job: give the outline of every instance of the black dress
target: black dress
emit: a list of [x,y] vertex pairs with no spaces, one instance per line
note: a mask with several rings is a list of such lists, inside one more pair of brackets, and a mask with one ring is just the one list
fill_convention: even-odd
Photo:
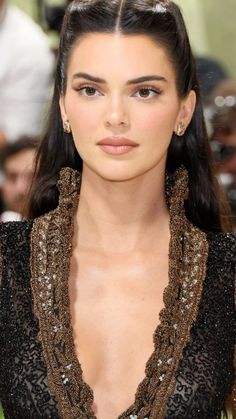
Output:
[[[69,312],[69,302],[67,284],[72,233],[69,201],[62,199],[57,209],[46,215],[35,220],[3,224],[0,227],[1,256],[0,333],[1,350],[0,357],[0,397],[6,419],[69,418],[96,418],[92,409],[93,391],[84,381],[81,367],[74,351]],[[145,377],[138,387],[133,404],[118,418],[183,419],[219,419],[227,397],[232,390],[234,371],[233,367],[235,328],[234,282],[235,282],[236,238],[233,234],[213,233],[205,234],[185,220],[180,220],[178,211],[172,217],[172,235],[170,251],[169,284],[164,293],[165,307],[160,314],[160,323],[154,334],[154,352],[146,364]]]

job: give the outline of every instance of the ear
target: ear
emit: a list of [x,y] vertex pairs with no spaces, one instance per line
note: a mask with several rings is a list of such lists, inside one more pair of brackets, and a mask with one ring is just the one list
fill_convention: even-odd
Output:
[[61,115],[62,120],[64,121],[68,120],[66,111],[65,107],[65,103],[64,96],[61,95],[59,101],[59,103]]
[[185,130],[186,130],[191,121],[195,109],[196,103],[196,94],[194,90],[191,90],[185,98],[181,101],[180,110],[177,117],[175,126],[175,130],[177,133],[179,124],[182,124]]

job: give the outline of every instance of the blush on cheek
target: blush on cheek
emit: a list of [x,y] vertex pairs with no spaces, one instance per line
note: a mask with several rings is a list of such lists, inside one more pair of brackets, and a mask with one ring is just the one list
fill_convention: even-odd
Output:
[[137,116],[136,120],[138,121],[137,126],[141,133],[142,132],[151,133],[151,135],[165,134],[169,135],[173,132],[178,112],[175,108],[173,109],[166,107],[162,109],[157,105],[156,109],[151,109],[149,108],[148,112],[143,113]]
[[138,127],[140,130],[140,132],[146,132],[144,131],[151,132],[157,129],[160,124],[160,120],[159,122],[160,117],[155,113],[153,112],[151,112],[146,114],[140,115],[140,116],[137,120]]
[[161,131],[165,130],[169,124],[170,123],[166,122],[165,116],[155,111],[151,111],[144,114],[139,115],[136,119],[137,123],[137,128],[140,133],[145,131],[148,136],[149,132],[152,136],[155,132],[158,135]]
[[85,131],[93,130],[98,127],[99,121],[99,120],[97,116],[96,117],[96,112],[92,112],[81,110],[79,110],[76,112],[71,113],[71,117],[69,119],[74,130],[77,131]]

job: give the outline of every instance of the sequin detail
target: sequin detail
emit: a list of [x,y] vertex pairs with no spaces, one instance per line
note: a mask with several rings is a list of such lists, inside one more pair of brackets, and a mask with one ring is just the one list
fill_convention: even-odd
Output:
[[35,312],[39,319],[40,325],[40,339],[42,343],[44,354],[48,369],[48,383],[57,400],[60,413],[63,418],[95,418],[91,409],[92,397],[92,392],[83,380],[81,367],[74,352],[74,348],[69,305],[68,286],[69,263],[71,251],[71,244],[74,212],[78,202],[79,176],[76,172],[64,168],[60,174],[60,179],[58,183],[60,191],[59,207],[47,215],[37,219],[33,226],[31,246],[32,250],[31,261],[32,284]]
[[[190,328],[196,317],[206,271],[206,263],[208,252],[208,246],[205,234],[189,223],[184,214],[184,201],[188,193],[188,179],[186,171],[181,169],[176,172],[174,184],[170,201],[170,225],[171,235],[169,259],[169,283],[164,292],[164,299],[165,307],[160,314],[160,324],[157,328],[154,335],[154,343],[155,349],[146,366],[146,377],[138,388],[135,401],[135,411],[139,412],[138,418],[142,419],[148,415],[150,419],[163,419],[166,402],[174,387],[175,375],[184,348],[190,339]],[[125,414],[119,418],[125,419]]]
[[[69,265],[73,228],[73,215],[78,202],[78,176],[74,170],[66,168],[62,171],[59,183],[61,191],[59,207],[47,215],[35,220],[32,235],[32,251],[31,260],[32,286],[34,301],[35,313],[39,319],[41,340],[48,369],[49,384],[58,402],[61,416],[68,418],[95,418],[92,408],[93,398],[93,393],[89,386],[83,381],[81,367],[74,351],[69,305],[68,288]],[[154,351],[146,366],[146,376],[138,387],[133,405],[121,415],[119,419],[128,418],[138,412],[138,419],[163,419],[166,402],[174,388],[175,376],[184,348],[190,339],[190,328],[196,317],[206,270],[206,263],[208,252],[208,246],[205,234],[189,223],[184,214],[184,200],[187,196],[187,185],[188,181],[186,172],[182,168],[177,172],[170,204],[171,230],[169,273],[169,283],[164,293],[165,308],[160,312],[160,323],[154,334]]]

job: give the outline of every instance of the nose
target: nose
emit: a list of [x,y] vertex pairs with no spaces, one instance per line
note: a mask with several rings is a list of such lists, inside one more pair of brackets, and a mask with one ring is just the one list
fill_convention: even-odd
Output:
[[122,101],[122,98],[115,97],[110,100],[107,106],[107,109],[105,117],[105,126],[110,128],[117,129],[125,128],[129,127],[130,123],[127,106],[126,107],[123,99]]

